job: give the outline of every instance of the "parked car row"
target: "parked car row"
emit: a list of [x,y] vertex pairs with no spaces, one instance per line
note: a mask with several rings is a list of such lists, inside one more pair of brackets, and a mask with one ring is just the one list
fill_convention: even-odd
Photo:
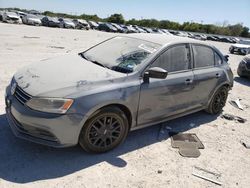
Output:
[[51,17],[43,15],[36,11],[31,11],[27,13],[19,11],[0,11],[0,20],[4,22],[11,23],[23,24],[32,25],[52,27],[66,28],[73,29],[83,29],[87,30],[92,29],[108,32],[123,33],[155,33],[169,35],[175,35],[181,37],[186,37],[195,39],[200,40],[208,40],[221,42],[232,43],[238,43],[232,45],[229,49],[229,53],[237,53],[241,55],[246,55],[250,53],[250,41],[242,40],[236,37],[221,36],[201,33],[195,33],[191,32],[170,30],[158,28],[153,28],[145,27],[134,25],[128,25],[113,23],[102,22],[88,21],[81,19],[77,19],[61,18]]

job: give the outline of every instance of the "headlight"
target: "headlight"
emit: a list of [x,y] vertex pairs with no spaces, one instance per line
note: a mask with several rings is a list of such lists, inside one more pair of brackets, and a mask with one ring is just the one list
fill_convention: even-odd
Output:
[[49,98],[33,98],[27,102],[26,105],[32,109],[39,111],[53,113],[63,114],[67,112],[67,111],[71,106],[73,104],[73,100],[71,99],[67,99]]

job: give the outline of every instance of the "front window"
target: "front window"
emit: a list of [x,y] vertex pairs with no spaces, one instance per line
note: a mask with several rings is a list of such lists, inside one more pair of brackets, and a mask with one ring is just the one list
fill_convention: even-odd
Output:
[[172,47],[165,52],[157,58],[157,60],[150,66],[153,67],[160,67],[170,72],[184,71],[190,69],[190,55],[189,46],[185,44],[180,44],[182,45],[177,45]]
[[28,18],[39,18],[37,16],[33,15],[27,15]]
[[67,23],[72,23],[72,21],[68,19],[64,19],[64,22]]
[[130,73],[134,71],[136,67],[142,63],[148,58],[154,54],[161,45],[150,42],[134,38],[126,37],[115,37],[96,46],[81,54],[83,57],[92,62],[108,68],[112,70],[124,73]]

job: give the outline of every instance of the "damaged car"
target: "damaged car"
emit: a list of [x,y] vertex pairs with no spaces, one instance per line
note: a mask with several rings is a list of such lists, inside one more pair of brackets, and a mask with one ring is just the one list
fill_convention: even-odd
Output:
[[4,12],[2,15],[2,21],[8,23],[14,23],[21,24],[22,22],[22,21],[19,15],[18,15],[14,12]]
[[229,51],[232,54],[237,53],[241,55],[245,55],[250,54],[250,40],[240,40],[239,42],[230,46]]
[[217,48],[192,39],[184,39],[180,37],[154,34],[132,34],[127,36],[117,36],[102,42],[78,54],[70,54],[55,58],[47,59],[24,67],[15,73],[6,91],[5,99],[6,105],[6,115],[10,126],[13,132],[17,137],[37,143],[55,147],[67,147],[79,144],[85,151],[97,153],[109,151],[122,143],[130,131],[156,124],[202,110],[206,111],[212,114],[217,114],[221,112],[227,100],[228,92],[233,86],[233,75],[226,59]]

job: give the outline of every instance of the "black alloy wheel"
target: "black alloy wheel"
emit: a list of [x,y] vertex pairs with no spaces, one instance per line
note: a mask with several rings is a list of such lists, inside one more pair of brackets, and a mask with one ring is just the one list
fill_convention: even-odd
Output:
[[84,125],[80,135],[79,142],[82,148],[87,151],[90,152],[99,153],[108,151],[114,148],[120,144],[124,141],[127,135],[128,131],[128,123],[127,118],[123,111],[122,112],[119,108],[113,107],[114,108],[109,107],[107,108],[100,109],[98,113],[88,120],[86,124]]
[[207,110],[205,110],[209,113],[213,114],[217,114],[221,112],[226,103],[226,102],[228,95],[228,88],[224,86],[221,87],[221,88],[217,90],[217,91],[214,95],[211,101]]

